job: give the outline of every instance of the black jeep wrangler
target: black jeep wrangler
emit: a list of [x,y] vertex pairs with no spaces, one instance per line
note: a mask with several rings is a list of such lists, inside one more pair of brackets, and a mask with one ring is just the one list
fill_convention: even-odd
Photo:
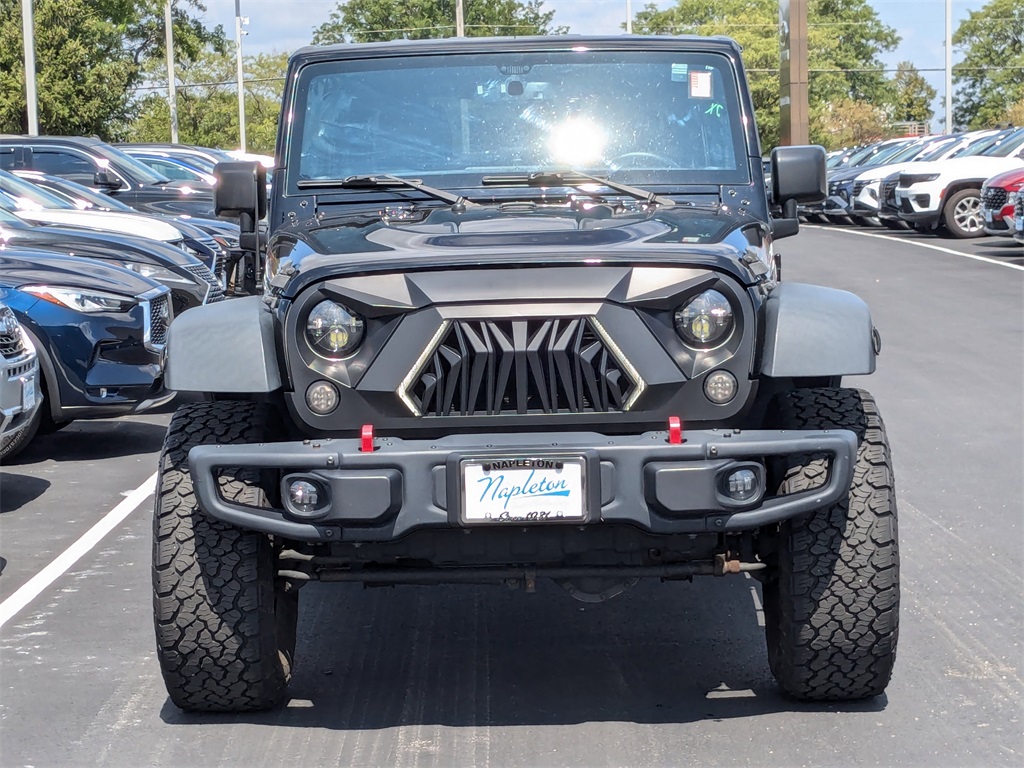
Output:
[[602,601],[646,576],[670,581],[747,572],[762,584],[769,664],[783,691],[798,699],[847,700],[879,695],[890,680],[898,632],[898,558],[893,475],[883,424],[868,393],[841,387],[842,376],[872,373],[880,343],[865,303],[845,291],[781,281],[773,240],[797,233],[796,207],[825,197],[824,151],[819,147],[783,147],[772,152],[770,201],[739,47],[727,38],[556,37],[440,40],[300,49],[289,61],[271,200],[258,165],[232,162],[218,166],[217,213],[240,218],[243,246],[264,256],[264,294],[194,309],[174,322],[168,340],[167,385],[206,397],[179,409],[166,436],[155,508],[154,583],[158,653],[170,699],[184,710],[233,711],[273,707],[284,701],[295,647],[299,588],[312,580],[385,584],[490,583],[533,590],[537,578],[551,578],[579,600]]

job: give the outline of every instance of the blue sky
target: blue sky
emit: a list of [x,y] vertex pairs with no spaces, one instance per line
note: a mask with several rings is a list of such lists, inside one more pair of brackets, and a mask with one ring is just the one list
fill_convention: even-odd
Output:
[[[242,15],[249,17],[248,35],[243,39],[243,49],[248,53],[288,51],[309,43],[314,28],[325,21],[337,4],[334,0],[241,0]],[[898,61],[908,60],[921,70],[944,67],[945,0],[871,0],[883,23],[896,29],[903,40],[897,50],[884,56],[885,65],[894,67]],[[619,34],[626,17],[627,0],[545,0],[545,9],[555,10],[555,23],[568,26],[571,32],[583,34]],[[204,20],[209,24],[222,24],[229,35],[233,37],[235,0],[205,0],[208,10]],[[932,130],[942,130],[944,81],[942,72],[922,72],[939,93],[934,106],[936,115]],[[985,0],[952,0],[954,26],[971,12],[984,6]],[[632,0],[634,13],[644,6],[644,0]],[[657,6],[669,7],[675,4],[674,0],[658,0]]]

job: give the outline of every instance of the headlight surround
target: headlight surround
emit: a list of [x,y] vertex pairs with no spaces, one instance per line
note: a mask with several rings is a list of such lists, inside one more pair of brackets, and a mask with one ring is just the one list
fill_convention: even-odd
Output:
[[707,290],[678,307],[674,314],[674,323],[676,331],[683,341],[690,346],[700,348],[708,348],[719,345],[728,339],[735,325],[733,310],[727,298],[721,293],[715,290]]
[[124,262],[118,262],[119,265],[142,276],[163,284],[172,283],[182,285],[191,285],[197,281],[187,276],[177,274],[167,268],[162,266],[138,262],[126,261]]
[[134,298],[101,291],[40,285],[41,286],[24,286],[19,289],[50,302],[73,310],[87,313],[126,312],[130,311],[137,303]]
[[350,355],[358,348],[364,336],[365,326],[364,319],[344,305],[331,300],[326,300],[317,304],[308,315],[306,322],[306,338],[312,350],[322,357],[333,360],[340,360]]

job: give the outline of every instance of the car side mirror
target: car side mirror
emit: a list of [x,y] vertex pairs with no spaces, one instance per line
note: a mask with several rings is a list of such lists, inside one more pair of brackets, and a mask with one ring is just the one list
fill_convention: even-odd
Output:
[[251,161],[232,161],[218,163],[213,170],[216,181],[213,191],[215,212],[217,216],[239,219],[240,228],[240,246],[245,251],[259,251],[258,223],[267,213],[266,170],[262,163]]
[[776,147],[771,154],[771,162],[773,203],[785,207],[786,203],[791,200],[797,203],[819,203],[824,201],[827,195],[826,156],[825,149],[820,145],[806,146]]
[[107,171],[97,171],[94,176],[93,181],[95,186],[111,191],[119,189],[123,187],[123,183],[121,179],[115,175]]

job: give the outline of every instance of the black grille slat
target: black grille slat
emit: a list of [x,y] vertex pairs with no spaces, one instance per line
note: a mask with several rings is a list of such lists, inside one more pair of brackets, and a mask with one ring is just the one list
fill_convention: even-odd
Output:
[[26,348],[24,343],[19,324],[12,310],[5,306],[0,309],[0,356],[7,358],[16,358],[23,354]]
[[519,319],[456,321],[451,323],[411,385],[409,395],[423,416],[539,414],[610,412],[622,411],[632,392],[639,386],[601,336],[590,318],[517,318]]

